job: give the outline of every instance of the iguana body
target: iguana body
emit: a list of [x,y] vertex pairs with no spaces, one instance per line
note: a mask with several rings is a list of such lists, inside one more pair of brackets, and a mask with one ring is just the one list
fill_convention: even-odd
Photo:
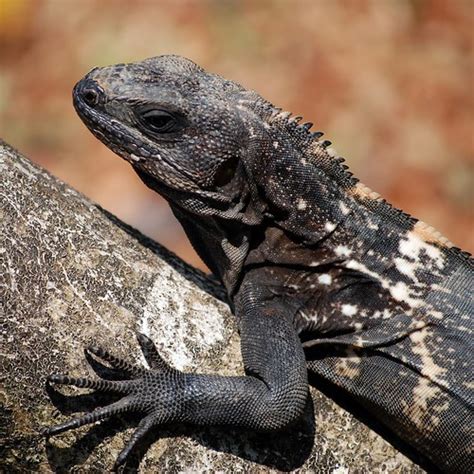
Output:
[[[317,134],[256,94],[218,76],[210,74],[184,58],[164,56],[135,63],[92,70],[74,89],[74,104],[80,116],[94,134],[120,156],[129,161],[145,183],[167,199],[199,255],[224,284],[240,324],[242,354],[247,376],[235,377],[183,374],[165,365],[146,336],[138,337],[152,370],[125,366],[129,378],[118,382],[75,379],[57,374],[50,377],[52,382],[122,392],[119,402],[45,431],[51,435],[122,412],[136,410],[144,413],[140,426],[116,462],[123,463],[131,449],[152,426],[172,422],[235,425],[260,430],[278,430],[299,419],[308,398],[307,368],[343,389],[378,420],[445,471],[473,472],[474,390],[472,352],[473,313],[473,260],[424,224],[395,209],[357,181]],[[119,368],[125,365],[97,347],[89,350]]]

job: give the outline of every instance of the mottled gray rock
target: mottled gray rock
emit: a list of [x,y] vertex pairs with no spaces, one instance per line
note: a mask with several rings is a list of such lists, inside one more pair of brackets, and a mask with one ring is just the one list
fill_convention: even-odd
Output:
[[[105,398],[62,387],[61,392],[46,387],[45,376],[53,372],[68,372],[76,376],[93,373],[83,355],[83,347],[93,341],[139,364],[144,363],[133,334],[138,330],[150,335],[168,362],[182,370],[226,374],[242,373],[238,335],[235,322],[225,303],[221,288],[212,280],[185,264],[175,256],[129,227],[4,144],[0,143],[1,193],[1,231],[2,317],[0,416],[1,457],[0,472],[58,471],[103,472],[110,468],[137,422],[137,417],[131,416],[106,421],[55,437],[47,442],[37,434],[38,427],[58,423],[76,411],[88,409]],[[199,429],[183,426],[163,427],[155,432],[130,468],[139,467],[141,472],[210,472],[221,471],[255,472],[295,470],[301,472],[422,472],[385,441],[321,393],[312,389],[313,404],[300,424],[287,432],[263,435],[224,428]]]

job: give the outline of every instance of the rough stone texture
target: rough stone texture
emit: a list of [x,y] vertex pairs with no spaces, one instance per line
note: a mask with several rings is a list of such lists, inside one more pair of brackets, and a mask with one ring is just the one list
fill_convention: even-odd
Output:
[[[46,387],[45,376],[53,372],[68,372],[76,376],[94,373],[83,356],[83,347],[93,341],[139,364],[144,363],[133,333],[138,330],[151,336],[166,359],[181,370],[230,374],[242,373],[237,329],[220,287],[216,283],[85,198],[0,141],[1,202],[0,215],[1,222],[2,328],[0,411],[0,472],[71,472],[102,472],[108,470],[137,423],[137,417],[129,416],[109,420],[52,438],[48,443],[36,433],[39,427],[56,423],[76,412],[105,402],[107,398],[64,387],[60,391]],[[313,404],[300,424],[287,432],[275,434],[259,434],[224,428],[199,429],[187,426],[164,427],[156,431],[128,468],[145,472],[205,472],[226,471],[249,472],[285,471],[308,472],[423,472],[380,437],[318,391],[312,389]]]

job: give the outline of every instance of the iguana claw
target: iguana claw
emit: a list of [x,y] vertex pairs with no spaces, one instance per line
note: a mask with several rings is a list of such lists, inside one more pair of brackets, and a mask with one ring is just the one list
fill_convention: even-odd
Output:
[[[135,411],[145,412],[145,416],[118,457],[114,466],[115,469],[126,462],[127,458],[134,447],[146,434],[153,427],[166,421],[173,411],[169,409],[169,403],[179,403],[179,398],[174,397],[181,374],[169,366],[161,357],[152,341],[143,334],[136,334],[139,344],[150,369],[135,366],[97,346],[89,346],[85,351],[108,363],[113,368],[131,378],[124,380],[114,380],[79,378],[61,374],[53,374],[47,377],[47,381],[54,384],[74,386],[80,388],[90,388],[102,392],[113,392],[122,394],[123,398],[111,404],[96,409],[89,413],[57,425],[40,429],[41,434],[48,437],[89,424],[106,419],[114,415]],[[157,397],[168,391],[167,403],[160,402]]]

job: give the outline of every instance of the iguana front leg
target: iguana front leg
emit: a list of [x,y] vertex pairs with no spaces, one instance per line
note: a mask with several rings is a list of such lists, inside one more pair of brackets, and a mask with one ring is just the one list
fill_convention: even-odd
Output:
[[117,381],[77,378],[56,374],[49,377],[49,381],[59,384],[119,393],[123,397],[115,403],[97,409],[83,416],[43,430],[44,435],[50,436],[107,418],[115,414],[130,412],[142,412],[143,416],[135,432],[116,460],[116,466],[123,464],[134,447],[152,427],[166,423],[183,422],[198,425],[226,425],[239,426],[262,431],[283,429],[299,418],[304,410],[308,394],[305,358],[301,344],[285,309],[270,303],[263,303],[257,290],[252,290],[249,285],[242,293],[237,305],[237,312],[241,318],[241,347],[246,376],[230,377],[183,373],[170,367],[160,356],[151,340],[142,334],[138,339],[150,369],[136,367],[96,347],[88,348],[89,352],[109,363],[112,367],[128,374],[126,379]]

